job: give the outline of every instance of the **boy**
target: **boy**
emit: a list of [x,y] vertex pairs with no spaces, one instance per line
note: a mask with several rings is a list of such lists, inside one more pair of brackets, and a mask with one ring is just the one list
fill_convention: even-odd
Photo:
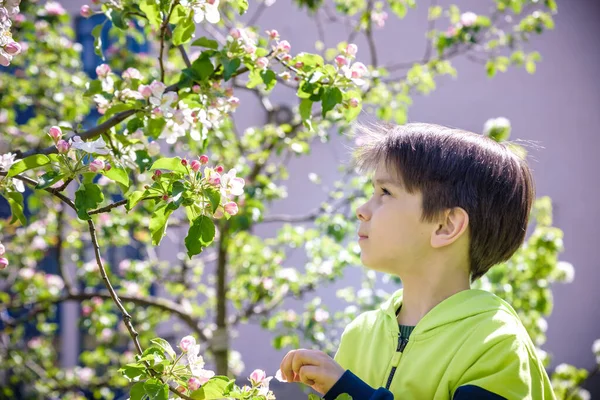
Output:
[[373,129],[361,128],[360,144],[356,150],[355,161],[361,172],[374,172],[374,195],[356,211],[360,224],[358,231],[362,263],[369,268],[401,277],[404,286],[378,309],[364,313],[346,327],[334,361],[323,352],[303,349],[290,351],[281,362],[282,377],[288,381],[305,383],[331,400],[346,392],[355,400],[430,399],[555,399],[550,382],[531,340],[513,308],[500,298],[486,291],[470,289],[470,283],[481,277],[494,265],[509,259],[524,241],[534,194],[532,177],[526,162],[513,153],[503,144],[481,135],[431,124],[408,124],[403,126],[380,126]]

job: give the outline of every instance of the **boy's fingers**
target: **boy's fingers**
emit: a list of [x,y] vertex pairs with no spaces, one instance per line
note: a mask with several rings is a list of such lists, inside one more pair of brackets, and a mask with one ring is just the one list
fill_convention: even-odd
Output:
[[293,382],[294,380],[294,375],[292,367],[292,361],[294,357],[294,353],[298,351],[296,350],[290,350],[284,357],[280,365],[280,369],[284,379],[288,381],[289,382]]
[[308,350],[302,350],[296,352],[292,360],[292,369],[297,375],[302,367],[308,365],[315,365],[313,366],[319,365],[318,360],[314,351]]
[[315,385],[315,381],[319,376],[319,372],[320,368],[316,366],[312,365],[305,365],[300,368],[299,373],[299,377],[301,382],[309,386]]

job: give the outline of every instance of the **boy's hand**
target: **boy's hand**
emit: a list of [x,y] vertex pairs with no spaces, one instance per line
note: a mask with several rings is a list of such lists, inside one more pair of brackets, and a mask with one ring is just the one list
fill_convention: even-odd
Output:
[[289,351],[280,364],[280,368],[283,378],[288,382],[301,382],[309,386],[319,393],[323,394],[327,393],[340,378],[344,374],[345,370],[337,363],[326,354],[321,351],[302,349]]

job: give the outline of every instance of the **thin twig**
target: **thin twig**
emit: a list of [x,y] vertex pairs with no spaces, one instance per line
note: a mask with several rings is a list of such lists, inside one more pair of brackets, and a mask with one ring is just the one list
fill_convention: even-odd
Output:
[[368,43],[371,55],[371,65],[375,68],[377,68],[378,61],[377,56],[376,47],[373,36],[372,27],[372,20],[371,15],[373,8],[374,4],[374,0],[369,0],[367,8],[367,13],[369,17],[365,31],[365,35]]

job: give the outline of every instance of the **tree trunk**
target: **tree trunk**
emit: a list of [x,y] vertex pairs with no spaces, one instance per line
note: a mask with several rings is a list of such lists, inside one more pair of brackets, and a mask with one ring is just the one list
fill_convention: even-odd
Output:
[[228,376],[229,337],[227,322],[227,290],[226,286],[227,270],[227,253],[226,236],[227,224],[226,223],[221,231],[218,251],[217,272],[217,308],[216,321],[217,329],[214,334],[212,344],[216,367],[216,374]]

